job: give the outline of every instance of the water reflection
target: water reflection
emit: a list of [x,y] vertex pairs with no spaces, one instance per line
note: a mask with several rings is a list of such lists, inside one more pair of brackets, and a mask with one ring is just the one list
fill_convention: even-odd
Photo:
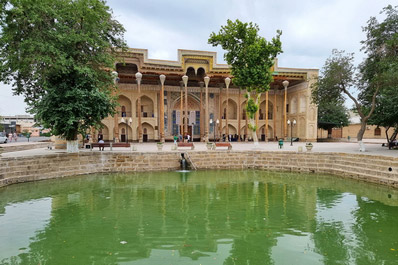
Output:
[[[19,241],[10,244],[0,264],[204,264],[393,264],[398,256],[398,229],[395,223],[398,218],[398,192],[381,187],[340,179],[311,175],[300,175],[251,171],[205,171],[185,173],[179,172],[137,174],[133,175],[89,176],[11,186],[0,190],[0,224],[10,216],[9,208],[22,202],[37,205],[38,199],[51,197],[51,212],[45,222],[41,222],[34,234],[20,233],[19,228],[22,224],[16,217],[14,223],[7,223],[7,229],[12,232],[12,237],[28,239],[28,245]],[[8,243],[9,233],[6,238],[0,237],[3,244]],[[25,251],[17,252],[22,247],[26,247]]]

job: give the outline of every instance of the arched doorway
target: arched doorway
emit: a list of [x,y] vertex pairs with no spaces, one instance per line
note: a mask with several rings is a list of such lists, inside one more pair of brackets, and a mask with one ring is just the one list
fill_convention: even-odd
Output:
[[154,117],[154,104],[152,100],[152,99],[147,96],[142,96],[141,99],[141,111],[138,110],[138,100],[136,101],[137,111],[136,117],[138,117],[139,113],[141,113],[141,117]]
[[103,124],[102,125],[103,126],[102,128],[98,130],[97,141],[102,140],[107,141],[111,140],[109,138],[109,130],[107,126]]
[[[154,133],[154,128],[148,123],[144,122],[142,125],[142,129],[143,135],[142,133],[143,138],[143,142],[153,141],[154,139],[155,134]],[[137,129],[137,135],[138,133],[138,127]]]
[[131,100],[126,97],[122,95],[120,95],[117,101],[120,106],[117,107],[118,115],[120,115],[122,117],[131,117]]
[[120,142],[124,142],[131,141],[133,135],[132,134],[132,130],[130,126],[125,123],[119,123],[118,127],[119,127]]
[[[187,115],[188,119],[186,121],[184,117],[185,113],[184,108],[181,114],[180,103],[181,105],[180,97],[175,100],[173,104],[172,113],[172,129],[173,127],[172,134],[177,135],[182,134],[183,130],[183,126],[187,121],[188,127],[188,134],[196,138],[200,137],[200,108],[199,99],[192,94],[188,94],[188,111]],[[180,124],[181,117],[183,124]]]

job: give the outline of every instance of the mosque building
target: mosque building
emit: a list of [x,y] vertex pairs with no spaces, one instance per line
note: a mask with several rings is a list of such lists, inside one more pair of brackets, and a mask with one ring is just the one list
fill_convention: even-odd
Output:
[[[246,102],[245,91],[233,85],[233,81],[228,64],[217,64],[217,56],[215,52],[187,50],[178,50],[178,61],[149,59],[147,49],[128,49],[116,62],[118,106],[116,114],[103,120],[103,128],[94,134],[108,141],[122,142],[131,141],[142,142],[153,141],[172,140],[174,135],[191,135],[194,141],[218,140],[223,139],[235,141],[245,141],[251,139],[251,133],[248,127],[248,119],[245,109]],[[259,109],[256,116],[257,134],[260,141],[274,140],[280,138],[299,138],[301,142],[315,140],[317,135],[317,106],[311,103],[311,85],[318,75],[318,69],[303,69],[279,67],[276,59],[272,70],[274,79],[270,86],[270,90],[262,94]],[[232,82],[228,83],[230,77]]]

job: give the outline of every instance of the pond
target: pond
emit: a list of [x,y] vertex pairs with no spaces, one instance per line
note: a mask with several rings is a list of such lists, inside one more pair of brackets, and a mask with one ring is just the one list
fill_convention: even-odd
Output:
[[14,185],[0,189],[0,264],[144,264],[196,264],[245,264],[398,264],[398,190],[330,176],[254,171],[197,171],[192,172],[178,172],[89,175]]

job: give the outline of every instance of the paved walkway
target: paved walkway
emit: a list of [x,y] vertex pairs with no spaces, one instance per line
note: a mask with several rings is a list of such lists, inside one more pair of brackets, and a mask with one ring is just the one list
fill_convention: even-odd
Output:
[[[394,157],[398,158],[398,150],[390,150],[386,147],[382,147],[381,144],[386,140],[370,140],[364,140],[367,151],[365,152],[359,152],[359,147],[358,143],[352,142],[315,143],[312,152],[333,152],[352,153],[370,155],[378,155]],[[258,151],[288,151],[297,152],[300,146],[305,153],[305,142],[294,142],[292,147],[289,142],[285,143],[283,149],[278,149],[278,145],[277,142],[270,142],[268,143],[260,142],[258,146],[254,146],[253,142],[232,142],[232,151],[247,151],[251,150]],[[39,148],[41,149],[36,149],[4,153],[1,155],[4,157],[12,157],[31,156],[47,154],[66,153],[66,150],[50,150],[46,148]],[[157,144],[153,142],[149,143],[132,143],[138,150],[133,152],[157,152]],[[207,149],[205,143],[195,142],[195,151],[206,151]],[[172,151],[173,143],[165,143],[162,151]],[[130,148],[113,148],[114,151],[123,152],[132,152]],[[11,145],[30,144],[28,143],[20,143],[9,143],[5,145]],[[177,151],[187,150],[191,151],[190,148],[181,148]],[[81,152],[92,152],[88,149],[81,149]],[[226,150],[226,148],[220,148],[216,150]],[[100,152],[97,148],[93,152]],[[105,151],[109,151],[108,147]]]

